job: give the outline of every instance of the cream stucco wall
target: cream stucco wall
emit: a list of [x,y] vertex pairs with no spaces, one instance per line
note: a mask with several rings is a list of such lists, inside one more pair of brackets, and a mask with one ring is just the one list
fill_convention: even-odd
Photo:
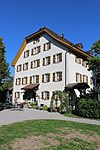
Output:
[[[40,37],[40,42],[36,43],[38,44],[33,44],[33,41],[30,41],[26,46],[20,57],[17,62],[15,66],[14,86],[13,95],[13,103],[14,101],[14,93],[16,92],[20,92],[20,97],[18,100],[19,102],[23,101],[23,92],[25,91],[20,89],[25,86],[27,85],[15,85],[16,79],[19,78],[28,77],[28,85],[29,83],[29,77],[35,75],[39,75],[40,77],[40,82],[39,89],[37,92],[40,98],[39,99],[39,103],[44,103],[44,104],[49,106],[50,102],[50,100],[42,100],[41,97],[41,92],[44,91],[49,91],[50,93],[50,97],[52,96],[52,92],[56,90],[60,90],[63,91],[66,83],[67,85],[69,83],[74,83],[76,82],[75,73],[78,72],[82,74],[86,75],[90,78],[92,76],[90,71],[86,70],[88,69],[84,67],[80,64],[77,64],[75,61],[75,56],[73,53],[69,52],[67,52],[68,50],[67,48],[57,42],[47,34],[42,34]],[[29,55],[30,56],[26,58],[22,57],[24,56],[24,51],[29,50],[30,50],[35,47],[38,47],[36,46],[41,46],[41,52],[38,54],[31,56],[31,50]],[[62,81],[57,82],[53,82],[53,72],[57,72],[58,71],[62,71]],[[29,69],[25,71],[16,72],[17,68],[17,65],[23,64],[28,62],[29,64]],[[62,62],[54,64],[53,63],[53,55],[58,54],[58,53],[62,53]],[[30,65],[31,61],[35,60],[39,59],[40,59],[40,67],[32,69],[30,69]],[[50,82],[46,83],[42,83],[42,74],[46,74],[44,73],[50,73]],[[43,66],[43,58],[48,57],[46,56],[51,56],[51,64],[47,65],[48,66]],[[43,51],[43,44],[47,43],[47,42],[51,41],[51,49],[47,51]],[[66,60],[66,69],[65,66],[65,58]],[[65,84],[65,74],[66,76],[66,82]],[[66,74],[65,72],[66,70]],[[21,82],[22,84],[22,81]]]

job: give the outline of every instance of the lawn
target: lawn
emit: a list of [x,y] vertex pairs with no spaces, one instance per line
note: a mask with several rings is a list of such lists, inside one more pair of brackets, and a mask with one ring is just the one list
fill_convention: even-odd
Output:
[[14,149],[21,150],[27,149],[30,150],[68,150],[91,150],[100,149],[100,126],[73,122],[64,121],[56,120],[36,120],[32,121],[27,121],[16,123],[11,124],[9,125],[5,125],[0,127],[0,150],[16,150]]

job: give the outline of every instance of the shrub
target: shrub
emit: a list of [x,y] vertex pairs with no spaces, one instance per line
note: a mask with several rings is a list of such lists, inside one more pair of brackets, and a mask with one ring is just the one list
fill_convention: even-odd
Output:
[[80,116],[90,118],[100,118],[100,101],[98,101],[94,99],[87,98],[83,98],[79,100],[76,106],[76,108],[75,113]]
[[38,107],[35,105],[33,105],[32,108],[35,109]]
[[42,110],[46,110],[47,112],[48,108],[47,105],[44,105],[42,108]]
[[3,105],[4,104],[0,103],[0,111],[3,110]]

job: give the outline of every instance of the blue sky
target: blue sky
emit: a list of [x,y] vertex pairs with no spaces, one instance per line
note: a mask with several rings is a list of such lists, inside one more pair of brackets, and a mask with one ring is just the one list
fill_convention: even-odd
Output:
[[100,39],[100,0],[0,0],[0,34],[3,38],[6,46],[6,53],[7,61],[10,65],[11,73],[13,76],[14,72],[13,67],[11,67],[11,64],[23,41],[25,37],[33,33],[43,26],[46,26],[61,35],[63,33],[67,39],[74,43],[82,42],[84,46],[84,50],[89,50],[93,42],[99,39]]

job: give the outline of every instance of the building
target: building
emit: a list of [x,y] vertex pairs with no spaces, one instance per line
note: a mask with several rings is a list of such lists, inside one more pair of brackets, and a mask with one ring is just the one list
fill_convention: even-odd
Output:
[[13,102],[15,101],[19,102],[23,102],[25,99],[33,101],[37,101],[38,105],[45,105],[49,106],[51,98],[53,91],[58,90],[62,91],[71,90],[75,98],[75,94],[78,98],[80,96],[81,90],[88,88],[88,87],[93,88],[92,77],[92,72],[88,71],[88,67],[87,58],[93,57],[89,54],[83,51],[83,47],[82,43],[74,44],[71,42],[65,39],[63,34],[60,36],[51,30],[46,27],[43,27],[33,34],[30,35],[26,37],[21,47],[12,63],[12,67],[13,65],[15,69],[14,81],[13,96]]

